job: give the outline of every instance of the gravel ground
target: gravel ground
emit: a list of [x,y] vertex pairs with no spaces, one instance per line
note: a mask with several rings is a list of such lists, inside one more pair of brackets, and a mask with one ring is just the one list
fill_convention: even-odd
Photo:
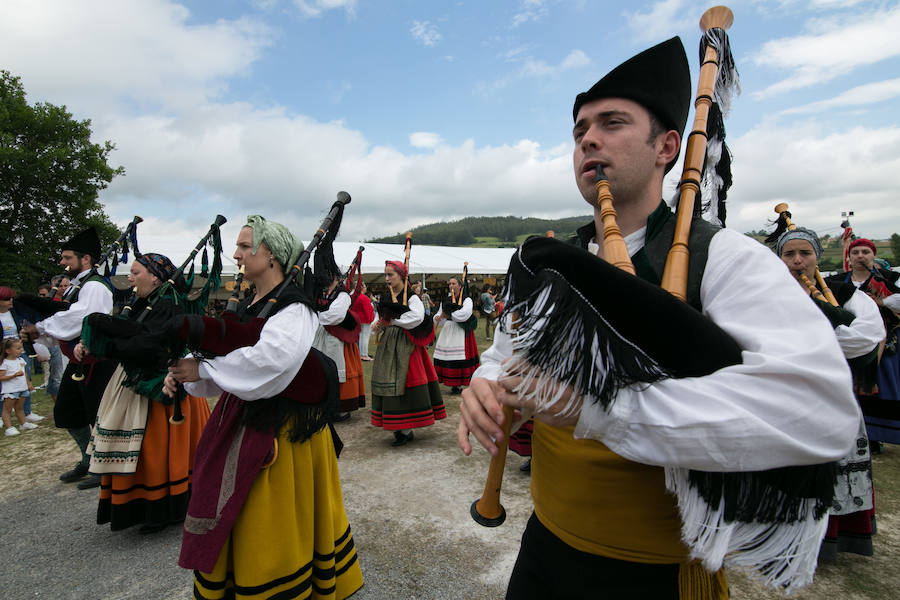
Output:
[[[467,458],[457,449],[455,432],[459,396],[445,396],[450,418],[417,432],[415,441],[402,448],[390,447],[391,435],[368,425],[368,411],[363,409],[337,428],[346,445],[339,461],[345,501],[366,583],[353,600],[410,599],[502,599],[524,525],[531,511],[527,476],[517,470],[524,460],[510,454],[505,477],[503,503],[509,515],[505,525],[490,530],[475,524],[468,513],[471,502],[481,495],[489,456],[480,449]],[[68,435],[50,425],[8,442],[26,442],[29,435],[38,434],[44,442],[28,461],[40,461],[39,469],[9,469],[12,443],[4,443],[0,462],[0,518],[4,524],[0,539],[7,566],[0,572],[0,597],[7,599],[154,599],[191,597],[192,574],[176,566],[181,536],[180,526],[150,535],[140,535],[135,528],[117,533],[95,523],[98,490],[77,490],[74,484],[60,484],[58,474],[72,466],[78,456]]]
[[[402,448],[390,447],[391,435],[368,425],[368,410],[362,409],[337,428],[346,446],[339,461],[344,496],[366,585],[352,597],[356,600],[490,600],[503,598],[525,523],[531,512],[528,476],[517,470],[524,460],[510,453],[507,463],[502,501],[508,512],[506,524],[489,530],[474,523],[468,513],[471,502],[481,495],[489,456],[479,448],[468,458],[455,447],[459,397],[445,393],[449,417],[432,427],[418,430],[414,442]],[[115,533],[95,523],[98,490],[81,491],[58,481],[58,475],[72,466],[79,456],[66,431],[54,428],[49,418],[38,429],[13,438],[0,438],[0,550],[7,561],[0,573],[0,600],[35,598],[58,600],[191,598],[192,574],[176,566],[182,534],[179,526],[151,535],[139,535],[135,529]],[[837,598],[852,600],[894,600],[900,585],[896,562],[900,545],[900,446],[891,446],[873,460],[878,498],[878,531],[873,558],[843,553],[836,564],[819,566],[814,584],[792,596],[798,600]],[[728,578],[733,599],[774,600],[785,598],[780,592],[763,588],[740,573],[729,571]],[[49,398],[41,392],[36,395],[36,411],[46,415],[53,413]]]

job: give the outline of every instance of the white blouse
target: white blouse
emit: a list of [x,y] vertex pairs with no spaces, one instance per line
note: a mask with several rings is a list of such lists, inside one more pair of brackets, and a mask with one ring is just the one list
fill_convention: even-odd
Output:
[[[666,380],[650,385],[636,385],[620,391],[607,413],[599,403],[585,399],[574,437],[596,439],[626,459],[652,465],[714,471],[760,470],[792,465],[816,464],[842,458],[854,440],[861,414],[852,391],[850,371],[828,320],[795,282],[781,261],[767,248],[748,237],[725,228],[712,237],[700,292],[703,312],[734,338],[743,350],[743,363],[723,368],[707,376]],[[498,328],[492,347],[481,356],[481,366],[473,376],[496,380],[503,372],[502,362],[511,355],[511,339]],[[625,238],[632,254],[643,245],[644,230]]]
[[214,396],[226,391],[248,401],[269,398],[283,391],[299,371],[310,349],[318,323],[316,313],[302,303],[294,303],[284,308],[266,320],[257,343],[252,346],[239,348],[223,356],[201,361],[199,367],[200,381],[185,383],[185,390],[192,395],[205,397]]

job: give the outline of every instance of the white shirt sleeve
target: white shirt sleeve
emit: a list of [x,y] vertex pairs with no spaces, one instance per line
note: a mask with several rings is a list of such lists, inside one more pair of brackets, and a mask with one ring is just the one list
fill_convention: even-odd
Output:
[[883,299],[883,304],[895,313],[900,313],[900,293],[895,293],[889,296],[888,296]]
[[391,325],[396,325],[407,330],[412,329],[422,323],[425,317],[424,306],[419,297],[413,294],[407,300],[408,311],[391,321]]
[[183,384],[185,391],[189,394],[198,397],[215,397],[221,395],[223,391],[212,379],[208,379],[209,375],[205,368],[204,364],[201,362],[199,366],[200,375],[201,379],[194,382],[187,382]]
[[467,321],[471,317],[473,310],[473,304],[471,298],[465,298],[460,309],[452,312],[451,317],[453,321],[460,323]]
[[317,313],[319,321],[322,325],[337,325],[343,322],[351,305],[351,297],[345,292],[340,292],[330,305],[327,310]]
[[[311,347],[318,322],[314,312],[300,302],[286,307],[267,320],[263,327],[258,342],[252,346],[237,349],[226,355],[201,362],[200,369],[201,380],[210,380],[220,390],[229,392],[247,401],[272,397],[285,389],[297,374]],[[208,384],[201,386],[186,386],[186,390],[195,395],[214,395],[207,392],[216,390]]]
[[[497,381],[503,372],[502,363],[512,355],[512,341],[509,335],[504,332],[502,327],[498,326],[494,332],[494,339],[492,344],[485,352],[480,355],[480,365],[472,375],[473,378],[479,377]],[[511,320],[511,315],[508,314],[503,317],[506,327],[509,327]]]
[[43,336],[47,336],[59,340],[70,340],[81,336],[83,319],[90,314],[95,313],[111,314],[113,306],[113,299],[112,292],[102,283],[95,281],[89,281],[80,289],[77,301],[70,306],[67,310],[58,312],[36,324],[38,332]]
[[756,470],[837,460],[850,449],[861,416],[853,394],[849,369],[828,321],[810,301],[774,254],[756,241],[731,230],[722,230],[712,238],[701,288],[701,301],[705,314],[732,336],[743,350],[743,362],[703,377],[664,380],[653,385],[635,386],[620,391],[607,414],[599,404],[586,399],[574,436],[596,438],[622,457],[641,463],[713,471]]
[[886,337],[885,329],[878,306],[871,297],[857,289],[843,307],[856,316],[849,326],[839,325],[834,331],[844,355],[849,359],[855,358],[866,354],[874,349]]

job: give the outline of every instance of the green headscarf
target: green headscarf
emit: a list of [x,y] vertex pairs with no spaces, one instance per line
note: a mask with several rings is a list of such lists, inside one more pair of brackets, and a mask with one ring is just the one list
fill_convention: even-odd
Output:
[[276,222],[267,220],[259,215],[249,215],[245,227],[250,227],[253,232],[252,251],[255,256],[260,243],[265,242],[275,258],[287,274],[304,249],[303,243],[298,239],[284,226]]

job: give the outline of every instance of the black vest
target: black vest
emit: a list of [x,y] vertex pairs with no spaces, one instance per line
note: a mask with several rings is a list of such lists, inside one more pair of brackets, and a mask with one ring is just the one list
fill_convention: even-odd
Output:
[[[632,258],[636,274],[640,278],[656,285],[660,285],[668,253],[673,241],[677,217],[662,200],[656,210],[648,217],[645,244]],[[695,217],[692,222],[688,243],[689,257],[688,280],[686,302],[697,310],[702,312],[702,305],[700,299],[700,287],[708,256],[708,249],[711,239],[721,228],[699,217]],[[578,229],[572,241],[586,249],[589,242],[597,236],[593,221]]]

